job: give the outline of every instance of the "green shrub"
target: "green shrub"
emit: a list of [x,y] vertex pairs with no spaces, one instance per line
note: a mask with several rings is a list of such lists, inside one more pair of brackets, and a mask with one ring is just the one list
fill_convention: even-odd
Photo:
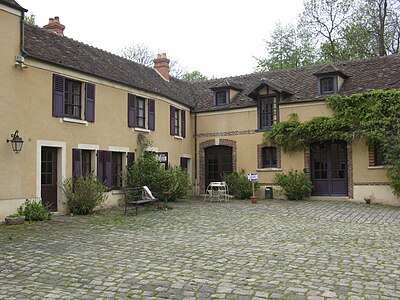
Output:
[[103,183],[100,182],[97,177],[93,175],[90,175],[86,177],[80,176],[66,179],[63,183],[63,191],[67,199],[67,207],[70,213],[72,213],[80,215],[84,215],[92,213],[95,207],[102,204],[106,199],[106,188]]
[[284,194],[288,200],[301,200],[310,195],[313,188],[312,182],[307,178],[307,174],[304,171],[300,172],[296,170],[295,171],[291,170],[288,174],[281,174],[277,173],[275,176],[274,183],[282,187]]
[[144,152],[138,160],[134,162],[127,172],[127,177],[126,186],[129,188],[133,188],[143,186],[148,186],[149,188],[155,196],[161,199],[165,198],[164,192],[168,191],[172,193],[168,200],[174,200],[186,197],[191,189],[190,179],[186,171],[177,166],[166,169],[158,162],[155,155],[150,152]]
[[[229,193],[235,197],[237,199],[249,199],[253,194],[252,189],[252,185],[251,181],[249,181],[246,174],[244,170],[239,171],[241,172],[233,172],[224,176],[224,180],[227,184],[229,189]],[[255,182],[255,190],[259,190],[259,186],[258,182]]]
[[38,201],[32,200],[27,199],[24,204],[23,204],[17,209],[18,213],[18,215],[21,215],[25,216],[25,220],[30,221],[37,221],[50,220],[52,216],[52,215],[48,208]]

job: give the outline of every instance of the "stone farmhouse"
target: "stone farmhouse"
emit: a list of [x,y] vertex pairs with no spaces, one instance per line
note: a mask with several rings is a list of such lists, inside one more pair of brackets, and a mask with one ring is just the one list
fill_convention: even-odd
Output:
[[[223,174],[243,169],[249,173],[257,172],[261,186],[272,186],[275,173],[307,169],[314,184],[313,198],[339,198],[357,201],[374,194],[377,202],[398,205],[400,201],[392,194],[379,149],[370,149],[362,142],[327,141],[295,153],[284,153],[278,145],[263,144],[263,132],[278,122],[287,120],[290,114],[297,113],[301,122],[317,116],[330,116],[333,112],[325,105],[325,97],[337,93],[346,95],[379,89],[400,89],[400,56],[397,55],[325,65],[319,65],[210,80],[196,83],[188,83],[169,76],[169,60],[164,53],[154,58],[154,68],[149,68],[64,36],[64,27],[56,16],[43,28],[23,23],[26,10],[13,0],[0,0],[0,135],[3,139],[0,148],[0,220],[17,209],[28,198],[40,199],[54,210],[62,212],[65,208],[65,200],[60,187],[63,179],[76,175],[94,172],[109,187],[108,204],[114,204],[121,197],[122,175],[139,154],[138,136],[147,137],[155,144],[150,150],[156,152],[162,162],[186,168],[192,178],[194,194],[203,194],[210,181],[221,181]],[[23,140],[22,151],[12,151],[12,137]]]

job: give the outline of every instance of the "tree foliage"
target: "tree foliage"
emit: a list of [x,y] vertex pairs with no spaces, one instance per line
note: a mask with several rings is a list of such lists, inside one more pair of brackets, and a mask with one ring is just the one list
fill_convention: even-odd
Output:
[[264,132],[264,142],[275,142],[281,145],[282,149],[289,152],[297,151],[307,148],[312,142],[321,142],[329,140],[340,140],[351,141],[355,139],[362,139],[370,146],[379,144],[383,149],[385,162],[390,183],[396,195],[400,197],[400,91],[394,90],[385,91],[380,90],[346,96],[335,95],[327,98],[327,105],[335,111],[333,117],[317,117],[305,122],[299,122],[297,115],[292,115],[289,120],[275,124],[272,130]]
[[399,53],[400,47],[400,0],[306,0],[301,14],[296,23],[283,26],[278,22],[266,43],[266,58],[255,58],[257,62],[256,71],[260,71],[295,67],[312,64],[356,59],[360,59]]
[[30,15],[25,15],[24,20],[25,23],[32,25],[36,25],[35,15],[32,13],[28,14]]
[[198,71],[191,71],[193,72],[189,72],[183,75],[181,79],[188,82],[195,82],[204,81],[210,79],[205,75],[204,75]]
[[[145,44],[141,43],[133,43],[119,50],[119,55],[122,57],[133,61],[151,68],[153,68],[154,64],[153,61],[156,57],[156,53],[152,50]],[[187,73],[186,68],[182,67],[177,60],[170,59],[170,73],[173,77],[177,78],[181,78]]]

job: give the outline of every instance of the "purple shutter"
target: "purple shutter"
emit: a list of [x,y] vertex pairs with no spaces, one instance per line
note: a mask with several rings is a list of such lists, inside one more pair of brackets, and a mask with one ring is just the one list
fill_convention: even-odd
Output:
[[89,122],[94,122],[95,120],[95,85],[90,83],[86,83],[85,88],[85,120]]
[[133,152],[128,152],[127,155],[127,168],[131,167],[133,165],[135,158],[135,153]]
[[104,151],[100,150],[98,150],[97,153],[97,176],[99,181],[103,183],[104,183]]
[[72,154],[73,160],[73,177],[77,177],[82,175],[81,163],[82,151],[81,149],[73,149],[73,156]]
[[186,114],[185,110],[181,110],[181,135],[184,139],[186,136]]
[[128,127],[132,128],[136,126],[137,122],[136,121],[136,96],[132,94],[128,94]]
[[148,102],[148,129],[152,131],[156,130],[155,129],[155,100],[151,99],[149,99]]
[[175,135],[175,119],[174,121],[175,113],[175,107],[171,106],[170,107],[170,135]]
[[257,128],[258,130],[262,129],[261,126],[261,113],[262,109],[261,104],[261,100],[258,96],[257,103]]
[[113,187],[112,186],[112,164],[111,166],[112,158],[112,152],[110,151],[104,151],[104,175],[105,185],[109,188]]
[[63,113],[65,86],[65,82],[64,77],[54,74],[53,77],[53,116],[56,117],[63,117],[64,113]]

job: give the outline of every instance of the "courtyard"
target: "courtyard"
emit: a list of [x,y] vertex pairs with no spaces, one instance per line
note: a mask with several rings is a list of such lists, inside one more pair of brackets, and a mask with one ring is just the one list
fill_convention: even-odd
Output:
[[133,214],[124,215],[120,210],[102,211],[90,216],[56,216],[51,221],[12,226],[0,225],[0,299],[225,299],[400,299],[400,208],[339,201],[301,201],[263,200],[254,206],[247,201],[235,200],[229,203],[208,203],[198,199],[171,203],[172,209],[159,211],[142,208],[137,216]]

